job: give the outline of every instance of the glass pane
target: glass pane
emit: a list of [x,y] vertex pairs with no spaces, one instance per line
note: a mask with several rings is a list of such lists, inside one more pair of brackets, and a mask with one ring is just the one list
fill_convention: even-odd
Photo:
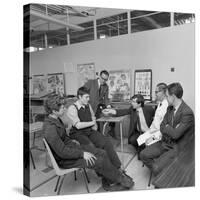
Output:
[[129,33],[128,32],[128,24],[127,20],[118,22],[114,23],[111,23],[103,25],[97,26],[97,38],[99,39],[115,36],[125,34]]
[[119,35],[126,34],[128,34],[128,21],[126,20],[127,21],[123,21],[119,22]]
[[131,19],[131,32],[138,32],[148,30],[156,29],[170,26],[170,13],[164,12],[160,13],[158,13],[153,15],[142,17],[134,19]]
[[121,20],[127,19],[127,13],[123,13],[121,14],[112,16],[100,19],[97,20],[97,25],[102,25],[108,23],[115,22]]
[[195,14],[181,13],[174,13],[174,25],[179,25],[187,23],[191,23],[195,22]]
[[155,11],[147,11],[137,10],[133,10],[135,11],[131,11],[130,15],[131,13],[131,18],[140,16],[149,14],[157,12]]
[[70,30],[69,35],[70,33],[70,44],[81,42],[87,41],[94,40],[94,32],[93,21],[85,23],[82,24],[80,24],[78,25],[85,28],[85,30],[83,31],[76,31]]

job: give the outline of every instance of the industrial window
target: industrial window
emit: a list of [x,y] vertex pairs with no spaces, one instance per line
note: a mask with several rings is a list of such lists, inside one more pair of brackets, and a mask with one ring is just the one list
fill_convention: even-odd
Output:
[[87,41],[94,40],[94,25],[93,21],[91,21],[89,22],[80,24],[78,25],[84,28],[86,29],[83,31],[78,31],[70,30],[69,35],[70,33],[70,44],[82,42]]
[[127,13],[123,13],[121,14],[120,14],[104,18],[99,19],[96,21],[97,27],[97,39],[101,39],[116,36],[126,34],[128,33],[128,26]]
[[188,23],[192,23],[195,22],[195,14],[180,13],[174,13],[174,25],[180,25]]
[[145,11],[131,11],[131,33],[138,32],[155,29],[166,27],[170,26],[170,13],[168,12],[163,12]]

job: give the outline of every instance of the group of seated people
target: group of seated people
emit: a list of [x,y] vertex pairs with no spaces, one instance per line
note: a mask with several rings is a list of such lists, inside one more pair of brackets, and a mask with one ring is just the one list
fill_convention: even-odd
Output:
[[[94,169],[96,173],[102,180],[102,186],[107,191],[118,191],[131,189],[134,185],[133,177],[128,176],[122,168],[122,165],[114,148],[108,137],[99,132],[95,114],[89,102],[90,98],[90,92],[87,87],[82,86],[78,89],[77,94],[78,100],[67,109],[67,114],[72,124],[69,134],[67,134],[65,125],[61,119],[66,112],[65,103],[63,98],[55,94],[49,96],[45,103],[45,109],[48,115],[44,122],[44,130],[45,138],[51,148],[58,165],[62,168],[69,168],[78,167]],[[116,109],[109,107],[102,110],[102,114],[115,116],[130,115],[130,124],[128,136],[128,142],[135,147],[138,154],[138,158],[155,174],[160,173],[187,145],[188,140],[194,133],[194,115],[191,109],[182,99],[183,93],[183,89],[180,83],[174,83],[167,85],[164,83],[159,83],[156,87],[155,93],[158,104],[156,110],[149,106],[145,105],[144,99],[141,94],[134,95],[131,99],[131,106],[127,109]]]

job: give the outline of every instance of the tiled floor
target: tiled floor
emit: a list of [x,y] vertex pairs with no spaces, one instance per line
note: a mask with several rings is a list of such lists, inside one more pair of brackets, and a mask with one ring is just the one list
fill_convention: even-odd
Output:
[[[33,155],[36,167],[34,170],[31,163],[31,172],[30,176],[31,184],[31,190],[32,188],[31,196],[46,196],[57,195],[54,191],[57,179],[53,170],[46,165],[50,165],[49,161],[46,164],[46,153],[36,150],[32,150]],[[138,160],[133,147],[129,145],[127,145],[127,141],[125,140],[126,145],[124,145],[124,153],[120,153],[120,143],[116,140],[112,140],[113,144],[114,145],[120,159],[124,165],[126,171],[128,175],[132,177],[136,185],[131,190],[136,190],[147,189],[148,182],[150,173],[147,168],[142,166],[142,162]],[[77,179],[75,182],[73,173],[67,175],[64,180],[62,188],[60,193],[61,195],[72,194],[78,194],[87,193],[87,192],[82,172],[77,171]],[[87,173],[90,180],[89,189],[90,193],[101,192],[105,192],[101,186],[101,180],[96,174],[93,170],[87,170]],[[41,138],[36,139],[36,144],[42,147]],[[40,185],[41,183],[45,184]],[[47,181],[46,183],[43,182]]]

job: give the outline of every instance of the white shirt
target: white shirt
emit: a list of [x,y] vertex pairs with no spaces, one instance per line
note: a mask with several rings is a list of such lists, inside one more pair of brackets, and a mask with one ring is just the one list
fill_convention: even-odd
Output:
[[149,129],[146,122],[142,108],[141,107],[137,109],[139,116],[141,128],[142,133],[143,132],[145,132]]
[[154,119],[150,127],[150,129],[140,136],[139,137],[137,140],[139,145],[143,144],[149,138],[153,138],[151,137],[155,138],[149,143],[148,144],[146,143],[148,146],[162,139],[162,135],[160,131],[160,125],[163,120],[167,110],[168,104],[167,100],[165,99],[160,103],[159,103],[154,116]]
[[168,103],[167,99],[165,99],[160,103],[159,103],[157,108],[155,112],[154,119],[150,127],[150,131],[153,131],[151,132],[155,131],[160,130],[160,125],[163,120],[167,110],[168,104]]
[[182,102],[181,100],[181,103],[175,107],[173,108],[175,109],[174,112],[174,117],[176,113],[180,106]]
[[97,79],[99,88],[100,89],[101,84],[99,78]]

